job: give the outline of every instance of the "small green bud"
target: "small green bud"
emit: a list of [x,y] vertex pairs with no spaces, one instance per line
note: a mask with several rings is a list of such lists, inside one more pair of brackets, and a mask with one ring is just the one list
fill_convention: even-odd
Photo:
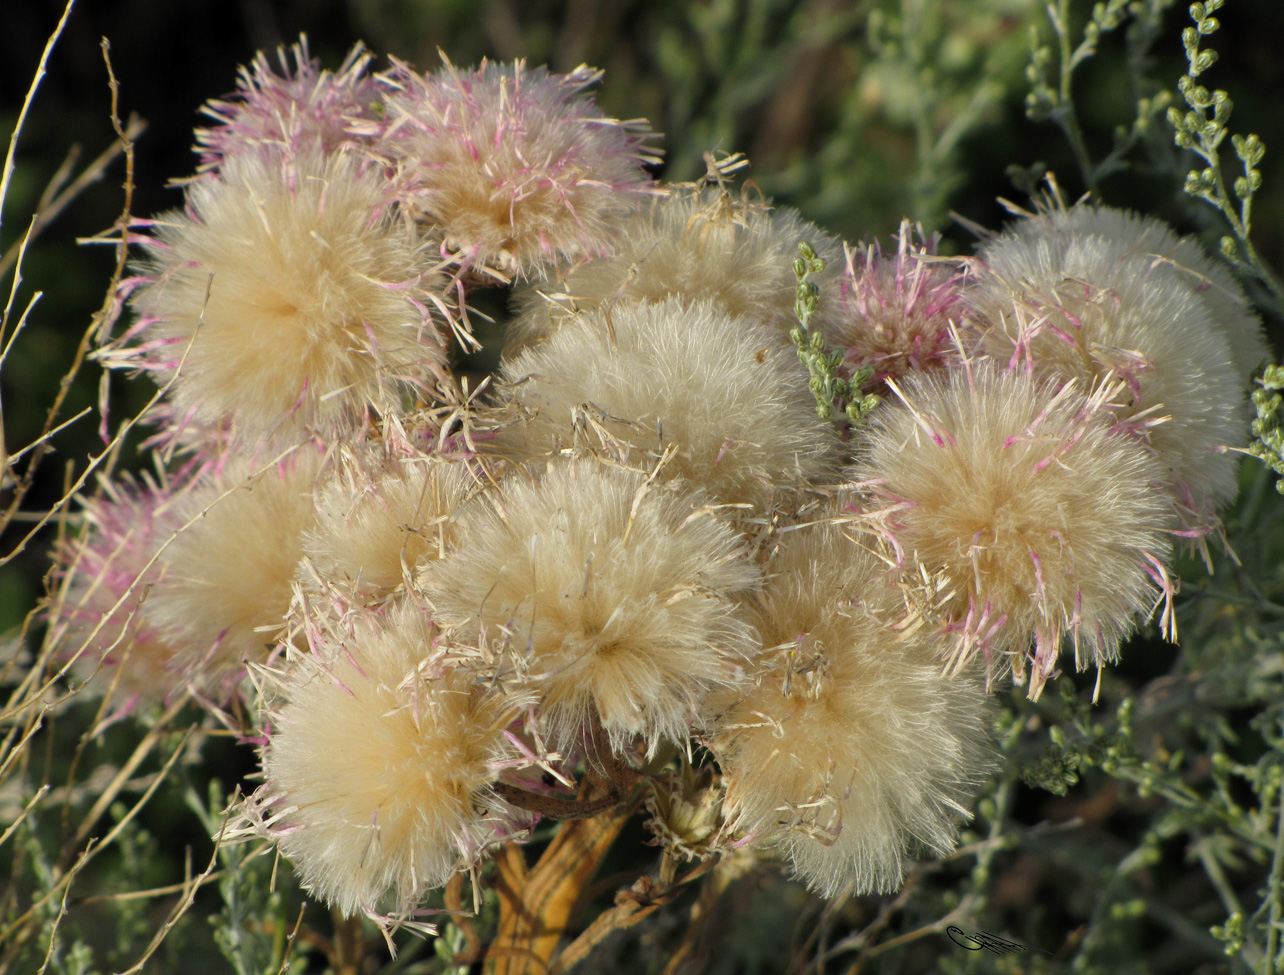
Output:
[[1243,947],[1243,915],[1236,911],[1228,919],[1225,925],[1217,925],[1210,928],[1210,933],[1216,938],[1226,943],[1224,951],[1226,955],[1231,956],[1239,953]]

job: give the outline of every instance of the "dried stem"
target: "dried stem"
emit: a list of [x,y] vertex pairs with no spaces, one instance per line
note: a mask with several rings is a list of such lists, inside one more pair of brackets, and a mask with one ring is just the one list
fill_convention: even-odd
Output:
[[[643,796],[640,791],[632,802],[625,803],[595,817],[565,821],[535,867],[528,867],[522,849],[513,842],[504,847],[496,861],[498,869],[495,886],[501,904],[498,931],[485,957],[487,975],[531,975],[547,973],[557,949],[579,903],[581,893]],[[580,802],[595,801],[597,786],[589,780],[581,789]]]

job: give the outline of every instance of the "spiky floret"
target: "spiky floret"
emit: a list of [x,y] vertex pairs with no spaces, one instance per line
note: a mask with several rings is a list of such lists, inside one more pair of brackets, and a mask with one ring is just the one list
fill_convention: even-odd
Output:
[[319,60],[310,55],[306,35],[288,49],[278,48],[279,71],[274,69],[266,53],[260,51],[249,65],[240,67],[236,91],[229,97],[209,101],[200,111],[215,121],[213,126],[196,129],[196,150],[200,155],[199,172],[216,171],[229,160],[243,155],[283,150],[291,156],[336,152],[356,139],[347,130],[352,123],[375,118],[374,106],[383,96],[375,78],[366,73],[373,56],[359,43],[354,46],[336,71],[321,70]]
[[733,195],[723,188],[671,187],[669,194],[645,202],[619,227],[613,255],[575,267],[557,279],[535,283],[517,294],[519,314],[509,325],[509,346],[537,341],[582,313],[629,302],[662,302],[674,298],[690,304],[713,302],[726,314],[766,322],[785,343],[794,324],[795,279],[792,268],[800,243],[810,243],[827,265],[827,272],[817,279],[821,300],[816,321],[817,328],[828,322],[837,304],[842,268],[842,249],[836,240],[789,208],[774,208],[761,199]]
[[957,666],[980,650],[993,667],[1010,663],[1019,679],[1031,650],[1030,695],[1037,697],[1046,678],[1053,676],[1064,636],[1072,639],[1078,668],[1112,659],[1139,615],[1149,612],[1158,596],[1152,578],[1165,583],[1176,520],[1164,488],[1164,470],[1133,436],[1121,429],[1101,407],[1113,390],[1099,389],[1091,402],[1070,385],[1060,388],[984,361],[964,369],[915,377],[898,388],[902,403],[887,402],[872,415],[856,477],[866,483],[876,506],[866,517],[884,533],[907,571],[938,577],[947,595],[942,612],[954,637]]
[[148,368],[160,383],[175,378],[170,392],[177,420],[227,426],[244,440],[300,440],[309,432],[354,431],[369,411],[396,411],[407,387],[423,387],[444,362],[444,341],[428,307],[446,307],[437,292],[440,282],[401,223],[390,216],[383,178],[350,156],[245,156],[230,160],[215,177],[189,185],[187,212],[168,214],[155,227],[146,282],[133,299],[141,320],[131,330],[132,354],[108,364]]
[[153,702],[164,698],[179,682],[172,670],[172,649],[143,618],[141,607],[161,575],[156,555],[178,526],[173,511],[175,490],[163,473],[159,480],[146,476],[139,483],[127,475],[102,480],[99,494],[83,498],[83,526],[77,536],[60,541],[54,553],[58,576],[63,580],[50,612],[50,640],[60,646],[60,658],[74,659],[73,672],[84,681],[90,694],[112,697],[125,710],[138,701]]
[[825,896],[834,896],[853,884],[857,893],[894,890],[902,881],[902,857],[918,845],[940,855],[954,847],[957,820],[967,814],[964,805],[989,767],[987,697],[975,671],[953,677],[944,675],[928,629],[897,631],[904,607],[882,562],[832,524],[794,530],[785,535],[767,565],[768,578],[761,594],[747,602],[747,618],[756,626],[764,647],[753,688],[743,695],[719,694],[709,709],[718,711],[708,743],[720,766],[727,789],[724,807],[736,829],[760,844],[776,845],[802,881]]
[[144,618],[172,648],[175,665],[198,691],[221,699],[231,693],[248,663],[266,659],[283,628],[292,597],[292,585],[304,535],[315,522],[314,491],[320,460],[316,451],[304,446],[279,463],[259,470],[244,460],[229,461],[218,477],[206,477],[177,499],[173,510],[182,530],[160,556],[161,577],[144,608]]
[[738,536],[705,507],[704,497],[678,485],[656,484],[643,473],[612,467],[590,458],[550,461],[543,474],[521,469],[461,512],[455,553],[424,565],[419,579],[436,617],[459,641],[507,645],[500,673],[539,692],[542,725],[557,748],[578,745],[600,723],[617,751],[640,737],[652,753],[662,741],[682,740],[697,717],[699,702],[709,687],[739,683],[751,639],[749,629],[734,616],[731,597],[758,581]]
[[526,349],[502,367],[506,408],[514,419],[499,430],[492,448],[520,460],[576,445],[603,446],[626,455],[633,465],[649,467],[665,457],[661,477],[685,477],[721,502],[768,506],[786,488],[834,476],[840,447],[835,428],[817,418],[807,373],[792,347],[781,343],[770,327],[752,319],[731,317],[716,302],[667,299],[653,303],[623,304],[593,312],[563,326],[545,342]]
[[280,681],[285,701],[273,719],[273,731],[263,754],[264,785],[251,801],[249,815],[293,863],[305,887],[344,913],[406,918],[424,893],[477,862],[491,845],[511,837],[530,820],[499,799],[492,790],[504,769],[523,764],[522,753],[505,732],[530,701],[519,692],[481,687],[468,672],[445,665],[435,645],[440,637],[418,609],[404,604],[386,621],[359,620],[351,637],[325,661],[300,653]]
[[350,456],[319,490],[316,525],[303,536],[305,563],[300,565],[300,580],[306,588],[312,580],[336,584],[364,605],[379,601],[401,587],[421,563],[444,555],[454,536],[454,516],[467,497],[477,489],[477,478],[467,464],[429,455],[381,459]]
[[[980,346],[988,355],[1024,368],[1040,378],[1078,379],[1084,388],[1117,377],[1125,381],[1116,400],[1119,418],[1133,425],[1167,467],[1174,490],[1201,509],[1210,509],[1235,496],[1237,456],[1225,449],[1245,443],[1244,390],[1232,363],[1229,345],[1198,292],[1174,282],[1171,270],[1160,274],[1150,258],[1139,257],[1132,243],[1092,234],[1045,235],[1010,233],[987,243],[973,263],[976,285],[969,291],[972,324],[980,333]],[[1194,517],[1209,522],[1212,510],[1204,510]]]
[[1169,225],[1157,218],[1115,208],[1083,203],[1070,207],[1054,197],[1043,208],[1008,226],[1006,233],[1026,240],[1042,237],[1069,239],[1076,237],[1101,237],[1120,249],[1120,259],[1143,264],[1137,272],[1171,287],[1193,290],[1207,307],[1214,325],[1226,336],[1232,357],[1244,386],[1269,355],[1260,320],[1231,269],[1224,262],[1211,257],[1195,239],[1179,237]]
[[430,226],[438,228],[446,249],[461,265],[523,277],[553,263],[604,254],[610,246],[612,230],[637,194],[655,191],[642,165],[658,161],[648,143],[652,133],[643,121],[622,122],[605,117],[583,91],[598,82],[602,72],[582,66],[566,76],[553,74],[543,68],[529,69],[521,60],[507,64],[482,63],[476,71],[460,71],[448,62],[438,73],[422,76],[400,62],[382,78],[389,91],[384,121],[378,126],[377,148],[396,168],[400,198]]
[[830,345],[844,350],[844,359],[854,369],[872,367],[876,380],[949,365],[957,356],[956,338],[951,329],[963,310],[963,275],[958,264],[936,256],[939,236],[924,237],[922,230],[903,220],[898,236],[896,254],[884,254],[877,242],[864,248],[848,249],[838,310],[825,334]]

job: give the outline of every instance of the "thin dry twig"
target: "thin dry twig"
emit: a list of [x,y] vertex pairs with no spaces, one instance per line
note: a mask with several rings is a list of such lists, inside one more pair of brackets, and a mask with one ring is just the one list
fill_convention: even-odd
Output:
[[[10,503],[0,516],[0,529],[4,529],[21,508],[34,482],[35,474],[51,446],[47,438],[56,425],[66,398],[95,339],[107,329],[120,313],[119,288],[124,275],[128,249],[133,190],[134,158],[133,143],[121,121],[118,114],[119,86],[110,62],[108,41],[104,38],[102,47],[111,93],[111,120],[118,137],[126,164],[126,177],[123,185],[124,203],[121,214],[116,223],[120,235],[117,244],[117,259],[103,304],[94,316],[79,341],[71,364],[62,378],[27,466],[15,485]],[[44,526],[48,519],[41,521],[28,533],[0,561],[1,566],[24,551],[28,543]],[[71,500],[65,496],[50,512],[58,511]],[[7,326],[7,315],[0,323],[0,339]],[[69,0],[64,16],[64,21],[74,2]],[[6,187],[0,186],[0,204]],[[83,477],[76,485],[76,491],[83,485]],[[15,144],[11,140],[10,157]],[[123,429],[117,439],[128,431]],[[106,450],[100,458],[109,456]],[[95,466],[91,464],[86,473]]]
[[[93,160],[69,183],[63,186],[79,154],[79,146],[73,146],[55,176],[51,178],[36,207],[36,212],[22,241],[11,246],[0,259],[0,280],[4,277],[17,261],[20,249],[26,249],[77,198],[88,188],[103,179],[110,164],[124,152],[125,144],[118,139]],[[125,137],[131,145],[147,129],[147,122],[132,114],[124,131]]]
[[183,895],[168,916],[136,963],[120,975],[136,975],[157,950],[178,922],[190,909],[200,888],[214,876],[220,848],[223,843],[228,821],[226,817],[215,842],[215,847],[206,868],[194,878],[189,879],[186,875],[190,873],[190,860],[185,866],[185,879],[183,885]]

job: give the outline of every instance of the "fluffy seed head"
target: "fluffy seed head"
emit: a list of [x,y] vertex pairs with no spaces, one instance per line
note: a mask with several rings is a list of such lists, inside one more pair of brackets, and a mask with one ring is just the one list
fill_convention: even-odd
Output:
[[114,682],[114,698],[126,708],[136,701],[158,701],[176,685],[177,677],[171,670],[171,649],[154,628],[144,622],[140,606],[158,580],[161,571],[153,559],[177,526],[173,512],[174,492],[168,483],[146,479],[140,484],[126,476],[103,481],[100,494],[84,499],[84,527],[78,536],[61,544],[54,553],[58,572],[65,582],[50,615],[51,638],[61,646],[63,658],[79,654],[72,671],[87,681],[101,666],[105,669],[86,685],[91,694],[106,695]]
[[783,345],[769,327],[749,319],[731,317],[710,300],[691,304],[672,297],[655,303],[623,304],[588,314],[564,326],[542,343],[526,349],[502,367],[507,408],[515,419],[499,431],[493,448],[520,460],[577,445],[601,446],[625,452],[634,466],[652,466],[668,449],[675,452],[662,469],[662,476],[686,478],[721,502],[768,506],[782,488],[834,476],[840,446],[834,427],[818,419],[806,372],[792,346]]
[[138,336],[132,365],[142,364],[165,382],[181,364],[181,373],[171,390],[176,416],[211,425],[226,421],[245,440],[299,440],[311,430],[327,434],[354,429],[369,410],[396,411],[406,386],[424,386],[431,372],[444,362],[443,340],[428,310],[438,278],[425,270],[423,255],[388,212],[382,178],[350,157],[302,156],[292,162],[253,155],[228,160],[217,178],[198,180],[188,188],[188,212],[168,214],[156,228],[148,283],[134,297],[140,321],[131,332]]
[[926,239],[905,220],[900,229],[896,254],[884,254],[876,242],[864,249],[848,250],[838,315],[826,334],[830,345],[843,349],[845,361],[854,368],[872,367],[876,379],[945,366],[957,357],[951,326],[963,310],[962,275],[958,267],[936,256],[937,236]]
[[201,111],[216,122],[214,126],[196,129],[196,149],[200,156],[199,172],[216,171],[229,160],[242,155],[283,150],[290,156],[335,152],[355,139],[346,129],[353,123],[374,118],[372,106],[382,98],[376,79],[365,74],[373,56],[360,44],[355,45],[335,72],[321,70],[319,60],[310,56],[306,36],[288,50],[278,48],[279,72],[275,70],[265,52],[260,52],[251,64],[240,69],[236,92],[229,98],[210,100]]
[[555,75],[542,68],[528,70],[523,62],[496,64],[484,62],[476,71],[462,72],[449,63],[437,74],[422,76],[400,63],[384,78],[390,90],[378,147],[397,168],[402,199],[427,223],[439,229],[446,247],[463,265],[523,276],[555,262],[599,255],[607,251],[615,223],[628,211],[635,194],[653,192],[653,184],[641,165],[657,161],[645,123],[624,123],[605,117],[582,91],[599,81],[601,72],[581,66],[569,75]]
[[1145,262],[1145,275],[1176,289],[1194,291],[1209,309],[1213,323],[1228,340],[1232,358],[1244,386],[1269,354],[1262,330],[1262,325],[1235,276],[1225,262],[1212,258],[1195,239],[1178,237],[1171,227],[1158,218],[1110,207],[1081,204],[1067,208],[1058,200],[1008,227],[1007,234],[1027,240],[1048,237],[1065,241],[1078,237],[1100,237],[1110,242],[1129,263]]
[[841,286],[842,250],[836,240],[789,208],[773,208],[763,200],[734,196],[721,188],[694,189],[678,187],[644,204],[620,226],[613,255],[577,266],[555,281],[538,282],[518,294],[519,315],[509,324],[509,346],[537,341],[583,312],[628,302],[662,302],[674,298],[689,304],[712,302],[726,314],[766,322],[786,344],[793,325],[796,282],[792,267],[800,243],[809,242],[826,263],[827,271],[817,278],[821,301],[814,323],[817,328],[831,318]]
[[988,363],[976,363],[969,369],[906,381],[902,403],[885,402],[867,424],[868,445],[857,472],[882,507],[871,514],[912,574],[921,567],[940,580],[949,596],[944,612],[960,663],[973,653],[1006,652],[1018,677],[1024,674],[1024,655],[1035,645],[1030,691],[1034,697],[1053,672],[1064,635],[1073,638],[1078,667],[1115,658],[1120,641],[1132,631],[1136,614],[1149,612],[1157,595],[1150,576],[1168,563],[1175,520],[1163,489],[1163,470],[1141,444],[1071,387],[1060,389]]
[[492,494],[482,495],[461,512],[456,553],[423,566],[420,581],[440,623],[454,626],[456,639],[479,643],[482,629],[491,642],[508,638],[506,671],[539,692],[542,723],[557,748],[578,744],[597,719],[619,750],[640,736],[652,752],[662,740],[682,740],[696,716],[698,702],[709,687],[739,682],[751,633],[733,616],[731,596],[757,581],[737,536],[705,508],[701,496],[673,486],[650,483],[645,474],[608,467],[591,459],[552,462],[538,479],[523,470],[501,482]]
[[1175,490],[1213,508],[1235,494],[1237,457],[1224,448],[1244,443],[1247,431],[1243,405],[1244,394],[1225,335],[1215,326],[1200,293],[1174,282],[1172,269],[1137,254],[1132,242],[1085,234],[1015,234],[1005,235],[987,243],[973,266],[977,273],[971,298],[973,326],[979,330],[981,349],[1001,361],[1020,365],[1039,378],[1078,379],[1083,388],[1108,383],[1113,376],[1125,380],[1116,401],[1118,417],[1135,425],[1167,468]]
[[404,916],[426,890],[443,885],[453,873],[474,864],[490,845],[508,837],[522,818],[490,791],[503,769],[521,761],[504,730],[529,702],[518,695],[480,688],[465,671],[447,667],[433,656],[437,634],[415,609],[402,607],[383,625],[370,630],[363,622],[344,650],[323,665],[300,655],[286,681],[287,703],[281,708],[262,760],[266,782],[253,801],[253,813],[299,872],[305,887],[348,915],[387,909]]
[[379,601],[399,588],[422,562],[443,556],[454,535],[453,516],[476,486],[476,479],[466,465],[427,455],[382,461],[351,459],[320,488],[316,525],[304,535],[303,547],[308,567],[301,566],[300,580],[306,586],[315,576],[339,585],[364,605]]
[[144,609],[146,619],[173,649],[175,664],[196,688],[219,697],[227,695],[247,663],[266,659],[282,628],[292,600],[292,584],[302,549],[303,535],[315,522],[314,488],[319,462],[316,452],[304,447],[268,470],[256,471],[244,460],[229,462],[220,476],[206,479],[184,494],[174,505],[179,525],[192,521],[161,554],[161,577]]
[[919,844],[938,854],[952,849],[963,805],[988,769],[987,698],[975,674],[944,676],[924,629],[911,637],[890,629],[903,608],[882,563],[833,526],[802,529],[787,534],[767,566],[768,578],[762,593],[746,605],[764,646],[754,688],[744,695],[721,694],[710,746],[722,770],[727,789],[724,807],[738,828],[760,843],[774,843],[804,882],[825,896],[837,895],[853,882],[857,893],[894,890],[902,881],[902,856]]

